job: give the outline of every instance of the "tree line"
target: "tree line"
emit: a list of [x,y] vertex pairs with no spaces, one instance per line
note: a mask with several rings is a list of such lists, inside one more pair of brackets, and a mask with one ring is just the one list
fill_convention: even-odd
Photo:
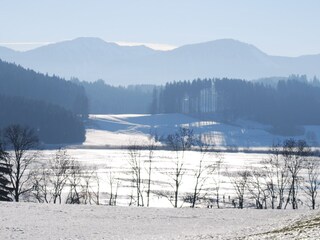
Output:
[[258,82],[247,81],[238,79],[199,79],[191,81],[183,81],[168,83],[165,86],[154,89],[152,101],[150,109],[151,113],[188,113],[200,115],[205,114],[218,117],[225,121],[233,121],[240,118],[252,120],[262,123],[272,125],[275,133],[286,135],[301,134],[299,125],[316,125],[320,123],[320,112],[317,110],[320,103],[320,89],[319,80],[315,78],[311,81],[307,80],[306,76],[294,76],[294,75],[284,80],[282,79],[272,84],[267,84],[266,81]]
[[[106,195],[108,199],[107,204],[112,205],[117,205],[118,192],[120,187],[128,187],[133,191],[128,195],[129,205],[144,206],[150,206],[153,197],[159,197],[166,198],[175,208],[187,205],[191,207],[226,207],[243,208],[248,207],[260,209],[285,209],[289,206],[293,209],[299,209],[303,204],[314,210],[319,207],[317,197],[320,180],[320,171],[319,158],[303,140],[288,139],[271,147],[268,156],[260,162],[258,166],[244,166],[239,170],[229,171],[224,160],[224,154],[215,150],[214,146],[210,146],[203,143],[201,137],[194,134],[192,129],[180,128],[176,132],[167,136],[167,145],[172,150],[165,167],[159,168],[155,167],[157,145],[153,138],[145,148],[134,144],[127,149],[129,170],[127,179],[123,179],[111,170],[108,174],[108,183],[110,191]],[[36,133],[31,129],[17,125],[13,125],[3,130],[0,147],[0,200],[7,201],[36,201],[41,203],[66,204],[101,204],[100,177],[95,169],[87,169],[69,155],[66,150],[59,149],[45,161],[38,161],[40,157],[37,149],[38,139]],[[182,194],[181,191],[186,175],[192,176],[193,181],[188,183],[192,191]],[[193,167],[189,168],[186,164],[186,157],[193,151],[199,152],[194,160]],[[156,180],[155,174],[161,174],[167,179],[165,183],[167,190],[163,190],[161,185]],[[226,184],[232,187],[228,195],[221,188]],[[148,152],[147,157],[142,157],[142,149]]]

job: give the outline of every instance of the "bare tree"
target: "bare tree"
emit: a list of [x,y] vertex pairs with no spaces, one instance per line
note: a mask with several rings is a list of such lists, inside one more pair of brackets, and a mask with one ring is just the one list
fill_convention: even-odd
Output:
[[148,158],[147,162],[149,163],[147,168],[146,169],[148,177],[147,184],[147,207],[149,207],[150,201],[151,185],[152,167],[154,152],[156,148],[155,141],[154,143],[153,139],[150,139],[149,143],[147,149],[148,147]]
[[255,201],[256,208],[259,209],[263,209],[263,208],[267,209],[267,208],[268,188],[266,182],[266,177],[264,172],[260,170],[256,169],[252,169],[250,173],[249,180],[248,178],[247,188],[252,197]]
[[216,199],[217,207],[220,208],[220,188],[222,180],[222,171],[223,161],[223,157],[222,153],[216,152],[215,155],[217,159],[217,160],[212,166],[210,174],[212,175],[212,177],[214,185],[214,190],[216,197]]
[[33,195],[38,202],[45,203],[61,204],[63,199],[63,194],[69,185],[69,192],[66,197],[66,203],[75,204],[93,204],[91,203],[99,204],[100,185],[98,176],[95,170],[87,170],[81,166],[67,154],[66,150],[59,149],[55,153],[47,162],[41,165],[41,167],[36,167],[36,170],[32,171]]
[[50,188],[50,177],[48,169],[47,171],[47,166],[44,164],[41,165],[31,172],[32,179],[31,177],[32,187],[32,194],[35,199],[40,203],[48,203],[50,202],[52,198]]
[[274,209],[275,207],[275,202],[278,198],[278,204],[277,208],[282,209],[284,201],[284,194],[289,182],[289,176],[288,163],[285,159],[281,153],[281,148],[282,148],[281,144],[274,144],[270,150],[271,153],[268,158],[262,161],[263,170],[264,170],[266,178],[267,186],[271,200],[271,208]]
[[67,182],[69,173],[69,167],[72,161],[71,157],[68,155],[66,150],[59,149],[55,154],[53,158],[49,160],[48,169],[49,177],[52,188],[52,195],[53,203],[57,203],[57,200],[61,205],[62,199],[62,192]]
[[93,177],[92,177],[96,184],[96,191],[92,191],[91,198],[93,202],[97,205],[100,205],[100,179],[97,173],[98,172],[95,172]]
[[307,176],[305,179],[304,186],[304,190],[307,196],[311,203],[311,208],[314,209],[316,208],[316,200],[319,186],[320,166],[318,160],[319,159],[309,159],[305,164],[305,168],[307,172]]
[[38,146],[38,138],[33,130],[27,127],[23,127],[19,125],[11,125],[4,129],[4,141],[9,150],[13,150],[8,152],[9,154],[5,155],[4,160],[5,158],[6,164],[12,165],[12,170],[9,175],[10,179],[13,189],[13,196],[15,201],[19,203],[20,196],[32,189],[31,187],[26,187],[27,182],[30,180],[31,176],[27,170],[30,164],[35,160],[37,156],[37,152],[32,150]]
[[132,179],[135,184],[137,200],[137,206],[144,206],[143,191],[142,173],[143,167],[143,163],[141,159],[141,148],[138,144],[134,144],[128,147],[128,151],[129,157],[128,162],[131,168],[132,174]]
[[200,137],[197,142],[197,147],[199,148],[200,154],[198,165],[194,171],[195,184],[193,193],[191,201],[192,204],[191,207],[194,208],[196,203],[199,198],[204,186],[206,182],[209,177],[209,173],[210,169],[212,172],[212,165],[208,163],[205,162],[205,157],[209,151],[209,145],[205,144],[201,141],[201,137]]
[[81,184],[81,174],[82,172],[81,167],[78,163],[73,160],[72,160],[69,167],[69,173],[68,177],[69,191],[66,201],[66,203],[71,204],[80,204],[82,199],[81,190],[82,185]]
[[99,205],[100,182],[99,178],[95,170],[85,170],[81,172],[81,203],[84,204],[94,204],[92,203]]
[[109,198],[109,205],[111,206],[115,206],[117,201],[118,188],[119,188],[120,183],[119,179],[118,179],[114,176],[114,172],[111,171],[111,168],[108,175],[108,181],[110,189]]
[[284,141],[283,146],[283,155],[287,164],[290,175],[291,180],[290,187],[285,208],[286,208],[291,199],[292,206],[293,210],[298,208],[297,193],[299,185],[299,174],[301,170],[302,170],[304,165],[304,161],[306,160],[307,156],[309,156],[311,151],[304,140],[299,140],[297,141],[293,139],[289,139]]
[[244,198],[245,192],[247,185],[248,180],[250,176],[250,172],[247,170],[241,170],[243,171],[238,171],[236,172],[230,176],[230,180],[233,186],[237,196],[238,202],[238,207],[241,209],[243,209],[244,205]]
[[33,179],[32,177],[33,190],[32,192],[37,201],[42,202],[49,203],[51,202],[55,204],[57,203],[62,204],[62,192],[66,185],[69,175],[69,168],[72,161],[71,157],[68,155],[66,150],[59,149],[55,153],[47,162],[36,168],[32,172]]
[[[184,175],[186,171],[184,167],[184,155],[186,151],[190,149],[194,142],[195,138],[192,130],[187,128],[181,128],[174,134],[170,134],[167,138],[167,143],[170,148],[175,152],[176,156],[173,160],[173,171],[169,171],[164,173],[173,181],[168,183],[173,188],[174,194],[173,201],[173,205],[176,209],[178,207],[179,189]],[[167,199],[172,199],[171,197],[169,198]]]

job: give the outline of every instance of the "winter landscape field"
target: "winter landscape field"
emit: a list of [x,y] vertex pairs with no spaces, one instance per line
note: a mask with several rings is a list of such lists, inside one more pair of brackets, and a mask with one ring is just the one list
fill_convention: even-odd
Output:
[[83,240],[90,239],[203,239],[304,239],[319,239],[319,217],[318,212],[301,210],[279,210],[231,209],[192,209],[188,208],[178,209],[157,208],[117,207],[86,205],[61,205],[22,203],[0,203],[1,212],[0,233],[0,239],[79,239]]
[[[230,178],[232,172],[248,169],[253,169],[261,167],[261,161],[269,157],[265,151],[269,148],[266,142],[278,140],[276,136],[267,133],[263,126],[254,125],[250,127],[246,126],[231,126],[214,122],[202,122],[190,117],[179,115],[93,115],[89,117],[86,142],[82,145],[74,145],[66,146],[68,155],[81,164],[84,169],[96,172],[99,179],[100,205],[88,205],[80,206],[25,203],[1,203],[0,208],[3,216],[0,235],[1,239],[151,239],[304,239],[308,238],[315,239],[319,238],[318,211],[311,210],[306,206],[300,206],[300,210],[282,210],[272,209],[260,210],[249,207],[253,204],[249,196],[246,201],[244,209],[233,208],[232,199],[237,199]],[[223,143],[227,140],[240,145],[236,152],[223,150],[219,144],[219,151],[209,152],[202,156],[200,151],[186,151],[184,160],[187,171],[181,182],[181,197],[192,193],[195,179],[195,173],[200,159],[204,159],[203,163],[210,165],[222,160],[220,182],[220,189],[221,201],[219,210],[216,202],[208,199],[215,199],[215,175],[211,175],[206,181],[205,188],[201,191],[208,197],[197,203],[196,208],[190,208],[190,203],[179,199],[179,209],[174,209],[166,197],[158,193],[158,191],[171,191],[170,177],[164,173],[174,167],[172,161],[175,157],[175,152],[161,148],[161,143],[157,143],[161,150],[155,150],[153,157],[151,193],[149,208],[135,206],[136,202],[130,202],[130,196],[135,196],[131,181],[130,146],[136,144],[148,146],[150,139],[151,128],[160,134],[168,134],[180,126],[192,126],[197,133],[210,133],[213,140]],[[256,140],[257,145],[248,147],[241,139],[241,133],[251,131],[250,137]],[[57,150],[43,150],[39,159],[39,163],[53,156]],[[109,206],[111,186],[118,194],[115,206]],[[148,149],[142,148],[139,154],[143,163],[147,162],[149,153]],[[142,179],[147,179],[147,173],[144,168]],[[97,182],[92,180],[92,188],[97,188]],[[146,185],[144,185],[142,191],[146,191]],[[229,132],[229,136],[224,135]]]
[[[148,177],[146,169],[148,165],[149,150],[142,148],[148,146],[153,140],[151,135],[152,129],[160,134],[165,135],[173,132],[181,126],[192,125],[196,132],[202,131],[204,134],[209,133],[211,141],[220,141],[224,134],[223,132],[218,132],[216,138],[214,133],[210,133],[211,125],[220,125],[213,122],[205,123],[199,122],[195,119],[181,115],[161,115],[157,116],[147,115],[105,115],[103,116],[95,115],[90,117],[90,124],[87,130],[86,141],[83,145],[67,146],[67,153],[86,168],[96,171],[101,181],[101,192],[110,192],[110,185],[108,182],[110,175],[116,179],[120,179],[118,187],[118,205],[128,206],[130,193],[132,189],[130,185],[132,169],[130,165],[130,146],[142,146],[138,153],[143,165],[142,178],[146,181]],[[221,172],[241,170],[248,168],[254,168],[259,165],[260,161],[268,157],[267,154],[260,153],[218,152],[213,151],[204,153],[197,151],[186,151],[184,159],[184,167],[187,171],[184,177],[181,186],[181,193],[186,194],[193,192],[193,185],[195,170],[200,160],[203,160],[203,164],[207,166],[212,165],[221,160]],[[168,183],[171,177],[163,173],[174,169],[174,161],[176,153],[169,149],[161,149],[162,143],[155,143],[159,150],[155,149],[153,153],[152,166],[152,191],[162,190],[169,191],[171,187]],[[224,174],[221,181],[222,188],[221,195],[230,200],[226,205],[231,206],[230,197],[232,190],[226,175]],[[153,194],[150,206],[161,207],[172,207],[169,201],[162,196]],[[54,156],[56,150],[46,150],[40,153],[44,159]],[[212,178],[206,181],[206,188],[213,189],[214,184]],[[234,132],[238,131],[237,135],[241,134],[241,129],[234,127]],[[203,203],[201,207],[206,207],[209,203]],[[261,147],[257,149],[267,149],[267,147]],[[186,205],[186,203],[181,202],[180,205]],[[239,135],[234,137],[240,139]],[[265,137],[271,139],[272,136]],[[219,150],[221,145],[217,145]],[[238,141],[232,139],[233,142]]]
[[82,0],[28,1],[0,1],[0,240],[15,239],[89,240],[112,239],[141,240],[158,239],[320,239],[320,30],[320,1],[276,0],[261,1],[239,0],[173,0],[152,1],[148,0],[92,1]]

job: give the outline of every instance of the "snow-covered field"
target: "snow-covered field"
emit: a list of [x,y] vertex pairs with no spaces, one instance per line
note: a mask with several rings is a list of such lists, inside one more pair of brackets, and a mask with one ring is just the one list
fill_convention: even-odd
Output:
[[[129,206],[128,198],[132,191],[131,180],[128,149],[120,149],[124,146],[135,144],[144,145],[150,142],[150,133],[159,135],[158,137],[165,136],[176,131],[179,126],[192,127],[196,134],[206,135],[209,142],[223,146],[239,146],[245,149],[267,149],[272,143],[286,139],[284,137],[272,135],[266,130],[268,126],[246,121],[239,121],[237,125],[231,125],[210,121],[200,121],[194,118],[180,114],[136,115],[91,115],[88,124],[86,142],[80,146],[69,146],[68,154],[87,167],[95,169],[101,180],[100,189],[103,194],[111,191],[108,183],[110,174],[115,178],[120,179],[118,191],[118,205]],[[209,165],[215,163],[219,157],[223,159],[220,195],[225,197],[225,206],[230,207],[234,195],[234,190],[226,173],[226,169],[231,173],[245,168],[249,170],[254,167],[259,167],[261,160],[268,158],[268,154],[256,153],[225,152],[218,156],[214,153],[207,154],[204,161]],[[159,172],[172,169],[174,153],[166,150],[158,150],[154,152],[151,191],[161,190],[168,191],[174,190],[169,186],[170,178]],[[190,151],[185,154],[185,167],[187,171],[183,177],[180,192],[182,197],[192,193],[194,185],[194,170],[202,157],[199,152]],[[168,200],[155,194],[151,194],[151,207],[173,207]],[[210,176],[205,185],[207,196],[213,197],[213,180]],[[319,127],[306,127],[306,133],[311,132],[312,139],[317,139],[320,131],[316,132]],[[148,162],[148,150],[142,150],[140,154],[143,163]],[[146,180],[147,176],[145,163],[142,167],[142,179]],[[54,154],[54,151],[45,150],[45,155]],[[103,201],[107,201],[107,195],[102,195]],[[179,205],[189,206],[181,201]],[[201,202],[202,206],[206,206],[207,202]],[[303,138],[308,136],[300,136]],[[144,184],[144,192],[146,187]]]
[[[176,131],[179,126],[187,126],[193,128],[195,132],[206,136],[208,141],[220,145],[241,146],[245,149],[267,149],[274,142],[285,139],[283,137],[275,136],[266,131],[267,126],[260,125],[252,122],[239,121],[238,125],[229,125],[210,121],[202,122],[194,118],[181,114],[135,115],[91,115],[87,125],[87,135],[86,142],[82,145],[68,146],[67,152],[74,159],[80,162],[85,168],[94,170],[98,175],[100,182],[101,202],[106,204],[111,187],[109,183],[110,177],[115,178],[118,185],[118,194],[117,205],[128,206],[130,202],[129,198],[133,193],[131,168],[129,162],[129,151],[121,147],[135,144],[142,145],[150,143],[150,133],[159,135],[158,137],[165,136]],[[261,160],[268,158],[267,154],[260,153],[230,152],[225,152],[218,155],[214,153],[209,153],[204,156],[204,164],[211,165],[222,159],[221,176],[220,196],[225,200],[224,207],[230,207],[235,194],[233,187],[227,174],[243,169],[250,169],[260,166]],[[164,197],[158,194],[157,191],[173,191],[171,178],[162,172],[172,171],[173,167],[175,154],[167,150],[155,150],[152,161],[151,192],[150,207],[172,207],[171,203]],[[180,201],[179,205],[188,206],[188,204],[183,202],[181,198],[192,194],[195,182],[194,174],[201,158],[201,153],[194,151],[185,152],[184,163],[185,172],[180,188]],[[148,150],[142,150],[139,154],[142,165],[142,181],[147,182],[147,174]],[[214,199],[214,176],[210,176],[206,181],[203,193],[209,198]],[[41,159],[52,157],[56,150],[45,150]],[[210,202],[204,201],[200,205],[205,207]],[[143,184],[143,191],[146,192],[146,184]],[[313,138],[318,135],[312,134]],[[311,131],[316,132],[316,128]]]
[[179,209],[123,207],[116,207],[84,205],[58,205],[23,203],[0,203],[0,239],[26,239],[30,240],[39,239],[113,239],[147,239],[266,239],[320,239],[319,225],[312,225],[308,228],[301,226],[283,229],[285,227],[299,221],[312,218],[311,222],[317,222],[316,216],[320,213],[314,211],[290,210],[263,210],[245,209],[241,210],[235,209],[193,209],[187,208]]
[[[176,131],[179,126],[185,126],[192,127],[196,134],[201,134],[206,136],[207,141],[221,146],[239,146],[243,148],[265,149],[285,137],[275,136],[266,131],[267,127],[254,123],[240,122],[236,125],[231,125],[210,121],[201,121],[187,116],[176,114],[168,115],[91,115],[88,125],[86,142],[82,145],[67,146],[67,153],[87,169],[94,169],[100,179],[101,203],[106,203],[108,199],[110,173],[119,180],[118,198],[117,207],[88,205],[63,205],[24,203],[0,203],[0,239],[135,239],[320,239],[320,211],[310,211],[307,207],[297,210],[279,210],[233,209],[229,197],[234,198],[234,191],[227,176],[223,175],[221,179],[220,197],[225,196],[225,202],[221,202],[221,209],[213,208],[206,208],[207,203],[203,202],[194,209],[188,208],[189,204],[185,203],[183,208],[173,209],[170,203],[167,199],[156,194],[151,194],[150,208],[142,207],[128,207],[128,197],[132,191],[130,183],[129,151],[120,147],[135,144],[148,144],[150,140],[150,133],[165,136]],[[215,162],[219,159],[223,159],[222,171],[232,172],[243,168],[259,167],[260,161],[268,156],[262,153],[226,152],[218,155],[212,152],[205,155],[204,163],[210,164]],[[158,150],[154,152],[151,190],[170,190],[169,177],[159,172],[165,170],[172,169],[172,160],[175,154],[167,150]],[[201,158],[201,152],[187,151],[184,160],[187,171],[183,178],[180,193],[181,197],[191,192],[194,185],[194,176],[193,171]],[[305,127],[306,134],[300,138],[309,138],[316,142],[319,137],[320,128],[316,126]],[[54,155],[55,150],[44,150],[41,154],[40,162]],[[208,177],[206,189],[208,196],[212,194],[212,179]],[[148,150],[141,150],[140,156],[143,163],[148,159]],[[250,201],[246,198],[245,205]],[[142,177],[146,177],[145,170]],[[184,203],[180,200],[179,205]]]
[[[112,146],[117,147],[135,142],[139,142],[143,144],[148,142],[148,136],[151,134],[157,134],[159,137],[174,133],[179,126],[192,128],[196,134],[201,134],[206,138],[208,142],[212,143],[218,146],[235,146],[247,148],[250,147],[268,147],[273,144],[288,138],[281,136],[272,134],[268,131],[272,127],[254,122],[240,120],[232,124],[228,124],[220,122],[210,121],[201,121],[195,118],[181,114],[159,114],[153,115],[143,114],[129,114],[127,115],[90,115],[90,119],[88,123],[85,146],[101,146]],[[320,126],[304,126],[304,134],[300,136],[296,136],[296,138],[305,139],[311,146],[319,146],[320,132]]]
[[[110,193],[110,188],[109,179],[111,173],[114,178],[119,179],[117,205],[125,206],[129,206],[129,197],[132,191],[131,182],[132,176],[131,172],[132,170],[129,163],[130,157],[128,150],[124,149],[68,149],[67,154],[80,163],[86,169],[91,169],[97,172],[100,182],[101,202],[106,204],[107,198],[106,193]],[[218,160],[222,160],[221,171],[223,176],[220,176],[221,186],[220,194],[221,198],[225,195],[225,207],[230,207],[232,199],[234,196],[234,189],[230,183],[230,179],[226,176],[226,170],[230,173],[246,168],[250,169],[259,166],[261,160],[268,157],[267,154],[249,153],[207,153],[202,157],[201,152],[191,151],[187,151],[183,160],[186,171],[182,179],[180,190],[181,201],[183,196],[192,193],[195,182],[195,170],[198,166],[200,159],[203,158],[203,166],[215,164]],[[173,181],[169,176],[162,173],[172,170],[174,166],[175,153],[167,150],[158,150],[154,152],[152,162],[151,190],[173,191],[173,189],[169,184]],[[156,194],[151,194],[150,206],[157,207],[172,207],[171,203],[164,197],[160,197]],[[139,159],[141,159],[142,179],[147,183],[147,174],[146,169],[148,166],[148,150],[142,150],[139,154]],[[205,181],[203,194],[206,193],[208,197],[214,197],[214,174]],[[55,150],[44,150],[40,161],[51,157],[55,154]],[[146,191],[147,184],[143,184],[142,190]],[[201,206],[206,208],[207,202],[202,202]],[[179,205],[190,206],[180,201]]]

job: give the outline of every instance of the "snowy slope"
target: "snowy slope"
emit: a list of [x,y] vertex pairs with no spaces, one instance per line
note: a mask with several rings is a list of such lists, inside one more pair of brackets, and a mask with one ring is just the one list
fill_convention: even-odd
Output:
[[[90,120],[87,129],[86,141],[83,145],[90,146],[116,146],[126,145],[130,142],[135,141],[141,144],[148,143],[148,138],[151,134],[155,134],[159,137],[164,137],[175,132],[180,127],[189,127],[193,129],[196,134],[201,134],[205,138],[207,142],[212,143],[218,146],[235,146],[247,148],[250,147],[269,147],[274,143],[281,141],[291,136],[286,136],[273,135],[268,130],[272,127],[249,121],[239,121],[234,124],[230,124],[212,121],[201,121],[195,118],[181,114],[177,114],[137,115],[129,114],[127,115],[90,115]],[[305,134],[300,136],[292,136],[293,137],[306,140],[312,146],[319,146],[320,132],[320,126],[304,126]]]
[[[76,239],[190,239],[235,239],[241,237],[252,239],[261,239],[268,236],[272,239],[278,239],[277,236],[281,236],[285,239],[292,239],[294,233],[287,235],[279,233],[256,235],[258,234],[282,228],[299,220],[316,216],[317,211],[285,210],[263,210],[245,209],[241,210],[235,209],[170,209],[123,207],[115,207],[80,205],[58,205],[23,203],[6,203],[0,202],[1,217],[0,224],[0,239]],[[319,239],[320,235],[319,231],[315,231],[310,239]],[[303,233],[305,237],[314,228],[310,228]]]

